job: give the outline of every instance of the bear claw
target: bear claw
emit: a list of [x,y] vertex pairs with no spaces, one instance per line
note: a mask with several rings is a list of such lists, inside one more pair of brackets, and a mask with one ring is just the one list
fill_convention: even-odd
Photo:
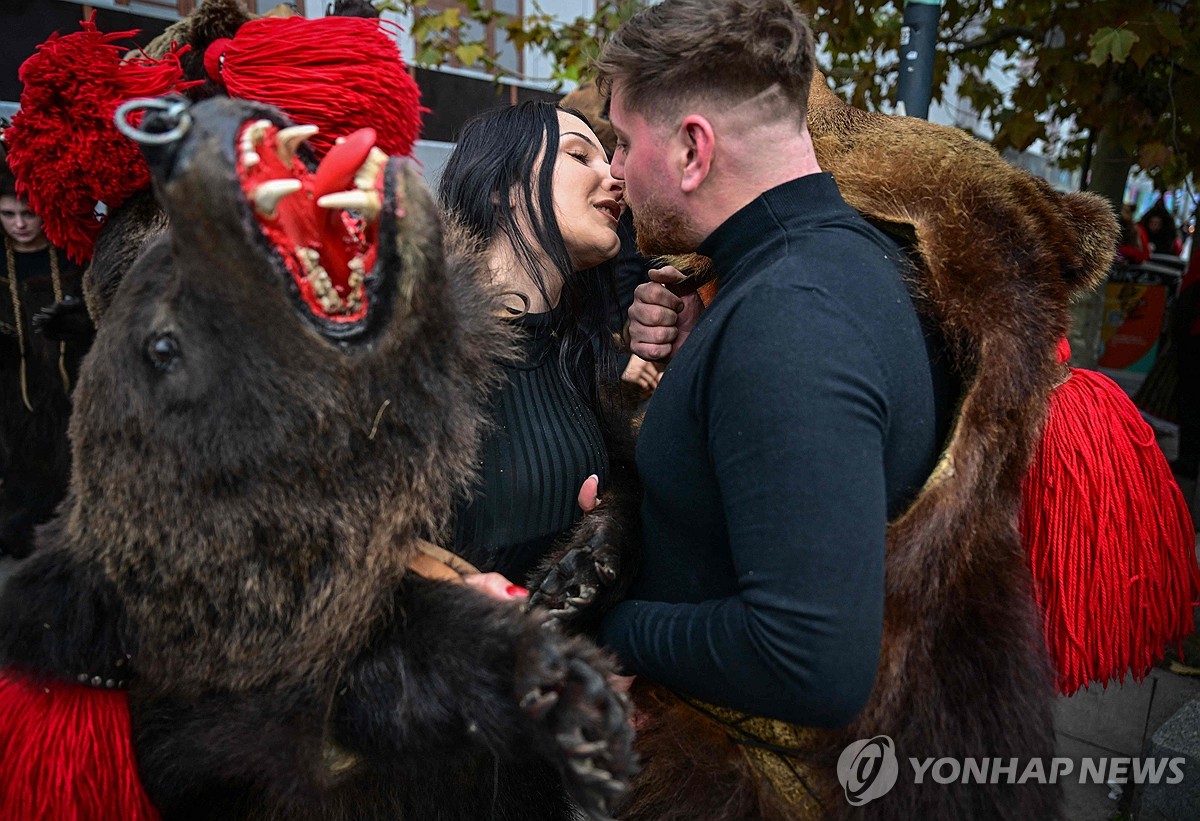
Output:
[[542,633],[546,639],[533,655],[530,674],[519,702],[524,712],[543,729],[552,760],[557,760],[568,792],[590,818],[607,818],[613,801],[628,788],[629,781],[636,770],[636,757],[632,747],[633,731],[628,722],[629,705],[624,695],[612,689],[607,678],[609,663],[598,651],[553,629]]
[[601,593],[612,587],[620,574],[620,550],[610,537],[609,517],[599,513],[593,513],[585,517],[571,540],[554,559],[536,573],[530,583],[529,606],[545,608],[557,619],[568,622],[574,621],[596,603]]

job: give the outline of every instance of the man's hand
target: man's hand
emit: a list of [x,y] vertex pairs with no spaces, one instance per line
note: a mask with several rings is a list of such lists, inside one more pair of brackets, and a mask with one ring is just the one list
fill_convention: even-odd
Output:
[[666,288],[687,278],[672,266],[648,271],[651,281],[638,286],[634,293],[635,299],[629,310],[629,332],[632,352],[643,360],[666,363],[671,359],[693,329],[703,309],[703,304],[698,294],[692,293],[680,298]]

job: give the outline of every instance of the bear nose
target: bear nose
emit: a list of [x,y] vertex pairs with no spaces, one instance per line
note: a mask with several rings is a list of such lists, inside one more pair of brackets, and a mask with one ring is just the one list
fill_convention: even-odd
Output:
[[[191,127],[191,117],[188,111],[190,106],[186,99],[175,95],[161,98],[140,98],[128,101],[117,108],[114,118],[117,129],[138,144],[154,176],[159,179],[169,178],[183,138]],[[144,112],[140,123],[133,125],[128,117],[138,111]]]

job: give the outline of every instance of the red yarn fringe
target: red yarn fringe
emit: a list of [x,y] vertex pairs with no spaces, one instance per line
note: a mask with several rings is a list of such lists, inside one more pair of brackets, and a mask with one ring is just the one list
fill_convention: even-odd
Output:
[[64,249],[70,258],[81,265],[89,258],[102,222],[95,209],[100,201],[112,210],[150,183],[149,171],[136,145],[118,133],[112,120],[117,106],[132,98],[180,92],[197,84],[184,82],[179,57],[187,51],[186,47],[157,60],[145,57],[122,60],[123,49],[114,43],[137,35],[137,30],[101,34],[91,19],[81,23],[84,30],[64,36],[52,35],[20,68],[19,77],[24,85],[20,109],[5,134],[9,164],[16,177],[18,191],[42,219],[48,240]]
[[1068,695],[1092,681],[1122,680],[1128,670],[1139,681],[1162,656],[1165,648],[1194,630],[1193,609],[1200,601],[1200,577],[1195,550],[1195,530],[1186,504],[1150,427],[1115,382],[1096,372],[1072,369],[1069,380],[1054,391],[1044,435],[1025,481],[1021,533],[1027,549],[1037,599],[1043,612],[1045,637],[1057,669],[1059,691]]
[[0,672],[0,805],[2,818],[23,821],[158,821],[159,815],[146,794],[138,776],[132,744],[129,712],[125,692],[100,690],[53,679],[37,679],[8,670]]
[[241,25],[233,39],[216,40],[205,52],[205,65],[212,78],[223,85],[231,96],[278,106],[296,123],[317,125],[321,132],[307,141],[321,157],[338,138],[368,126],[376,131],[379,148],[391,155],[409,155],[418,136],[422,112],[417,85],[401,59],[391,24],[366,18],[332,17],[312,20],[296,16],[288,18],[260,18]]

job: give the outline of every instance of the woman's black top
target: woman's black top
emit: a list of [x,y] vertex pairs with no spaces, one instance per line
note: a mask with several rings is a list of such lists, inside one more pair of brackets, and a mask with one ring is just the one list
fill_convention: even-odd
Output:
[[496,571],[521,584],[555,542],[581,516],[576,499],[581,485],[590,474],[598,474],[603,488],[608,478],[608,458],[597,415],[564,376],[558,361],[558,339],[553,332],[554,314],[527,314],[512,320],[522,331],[517,358],[502,363],[507,378],[491,399],[490,416],[494,426],[486,437],[480,456],[480,475],[475,494],[459,505],[454,544],[454,551],[484,571]]

